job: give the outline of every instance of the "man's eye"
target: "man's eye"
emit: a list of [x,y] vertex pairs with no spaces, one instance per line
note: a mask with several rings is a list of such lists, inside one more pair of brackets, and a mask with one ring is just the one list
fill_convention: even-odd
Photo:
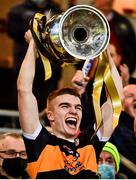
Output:
[[127,95],[129,96],[126,96],[126,98],[130,98],[134,96],[131,95]]
[[76,109],[82,111],[82,107],[78,106],[77,108],[76,106]]
[[13,155],[17,152],[11,151],[7,151],[6,154],[9,155]]
[[64,108],[68,108],[68,106],[67,105],[63,105],[60,107]]
[[126,98],[133,98],[135,96],[133,94],[129,94],[124,97]]
[[26,152],[21,152],[22,157],[23,156],[26,156],[27,155]]
[[113,160],[108,160],[109,165],[110,164],[113,164]]

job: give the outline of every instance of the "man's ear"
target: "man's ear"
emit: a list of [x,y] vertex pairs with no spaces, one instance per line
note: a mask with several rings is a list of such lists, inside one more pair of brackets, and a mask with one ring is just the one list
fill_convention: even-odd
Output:
[[52,111],[46,109],[46,115],[47,117],[50,122],[54,122],[54,115]]

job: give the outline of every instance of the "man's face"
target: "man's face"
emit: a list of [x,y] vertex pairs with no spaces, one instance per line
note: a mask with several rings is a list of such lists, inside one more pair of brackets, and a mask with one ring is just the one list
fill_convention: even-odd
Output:
[[135,116],[136,112],[136,85],[127,85],[124,89],[124,93],[125,99],[124,97],[123,107],[124,109],[129,115],[134,116]]
[[79,128],[82,116],[82,109],[81,102],[79,98],[73,95],[72,95],[67,94],[58,96],[51,102],[52,106],[52,110],[47,113],[49,120],[50,120],[53,131],[53,132],[56,136],[64,139],[73,140]]
[[13,152],[24,152],[25,155],[21,158],[27,159],[25,148],[25,146],[23,141],[24,140],[20,138],[18,139],[17,139],[13,137],[8,136],[4,139],[1,139],[0,142],[0,151],[6,151],[8,153],[2,153],[0,152],[0,166],[2,166],[3,160],[5,158],[14,158],[16,157],[12,157],[14,156]]
[[121,63],[121,57],[117,52],[116,48],[113,44],[109,44],[109,50],[112,58],[117,68]]
[[114,158],[111,153],[110,153],[106,151],[102,151],[99,157],[98,165],[99,164],[106,164],[114,166],[114,167],[116,170],[115,166],[115,162]]

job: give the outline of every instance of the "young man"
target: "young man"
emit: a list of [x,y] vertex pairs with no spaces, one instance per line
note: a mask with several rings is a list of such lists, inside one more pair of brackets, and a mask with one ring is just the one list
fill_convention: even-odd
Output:
[[28,176],[25,171],[25,169],[27,165],[27,155],[25,150],[25,146],[21,135],[14,133],[3,133],[1,134],[0,135],[0,179],[11,179],[18,178],[16,179],[23,178],[28,178]]
[[32,92],[33,81],[35,74],[35,44],[31,34],[30,29],[25,35],[26,40],[29,44],[27,52],[21,67],[17,83],[18,91],[18,104],[20,116],[20,124],[23,131],[24,139],[26,147],[28,158],[28,165],[27,169],[29,174],[31,178],[43,178],[41,179],[50,178],[66,178],[64,179],[71,178],[99,178],[96,174],[97,170],[97,160],[104,144],[104,142],[108,140],[111,135],[112,131],[112,105],[108,102],[103,105],[102,110],[103,120],[106,120],[101,129],[99,129],[96,133],[92,127],[88,127],[85,132],[81,133],[76,137],[78,132],[81,121],[82,115],[82,107],[79,95],[76,90],[69,88],[65,88],[51,93],[48,98],[47,102],[47,106],[46,113],[51,125],[52,130],[53,134],[50,134],[40,123],[39,119],[37,102],[35,97]]

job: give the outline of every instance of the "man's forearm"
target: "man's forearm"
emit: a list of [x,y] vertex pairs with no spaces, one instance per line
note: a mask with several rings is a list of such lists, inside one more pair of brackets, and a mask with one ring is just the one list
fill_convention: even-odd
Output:
[[28,91],[32,91],[32,87],[33,81],[35,74],[35,52],[34,54],[35,50],[35,44],[33,40],[33,39],[29,42],[29,46],[25,57],[20,70],[17,83],[18,89],[19,90]]
[[27,42],[29,42],[29,44],[27,52],[22,64],[19,74],[17,83],[18,95],[18,100],[19,118],[20,124],[23,131],[24,132],[29,134],[33,134],[37,128],[37,127],[39,123],[39,118],[38,107],[36,99],[32,91],[33,81],[35,74],[35,60],[36,62],[35,55],[35,44],[31,34],[30,30],[26,32],[25,37]]

